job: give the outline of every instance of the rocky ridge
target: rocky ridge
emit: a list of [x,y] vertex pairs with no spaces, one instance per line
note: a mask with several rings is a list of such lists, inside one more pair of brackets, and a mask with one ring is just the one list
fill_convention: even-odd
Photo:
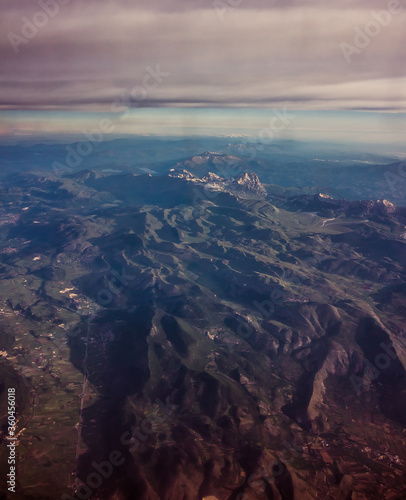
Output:
[[226,192],[236,195],[243,198],[264,198],[268,195],[266,190],[255,173],[249,173],[245,172],[228,179],[222,177],[212,172],[210,172],[201,178],[194,174],[184,169],[178,170],[173,169],[169,174],[170,177],[184,179],[197,185],[202,185],[205,189]]

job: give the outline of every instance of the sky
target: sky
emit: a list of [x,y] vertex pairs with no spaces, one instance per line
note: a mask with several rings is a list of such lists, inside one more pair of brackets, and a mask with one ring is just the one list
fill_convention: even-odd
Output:
[[110,120],[115,133],[174,133],[253,134],[268,127],[275,111],[297,117],[284,126],[284,134],[309,136],[316,135],[354,139],[355,132],[373,142],[381,134],[383,140],[404,141],[406,126],[406,0],[334,0],[135,0],[2,0],[0,27],[0,135],[79,134],[87,127],[97,128],[103,119]]

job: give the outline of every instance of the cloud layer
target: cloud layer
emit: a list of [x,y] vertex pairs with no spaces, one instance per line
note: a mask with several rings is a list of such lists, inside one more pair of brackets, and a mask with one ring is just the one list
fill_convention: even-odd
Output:
[[[63,0],[65,5],[56,4],[56,0],[42,2],[5,1],[2,15],[0,106],[4,109],[52,109],[110,111],[121,102],[132,107],[198,106],[259,107],[287,106],[293,109],[334,109],[406,111],[406,48],[404,30],[406,11],[393,0],[388,3],[339,0],[328,4],[315,0],[300,1],[230,0],[215,1],[145,0],[134,2],[122,0],[116,2]],[[54,16],[44,14],[44,5],[48,5]],[[377,14],[389,8],[397,14]]]

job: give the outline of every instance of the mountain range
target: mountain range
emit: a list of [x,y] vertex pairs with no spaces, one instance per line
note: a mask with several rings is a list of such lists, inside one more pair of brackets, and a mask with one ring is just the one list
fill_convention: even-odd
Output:
[[168,163],[159,175],[139,171],[105,172],[100,169],[80,169],[58,176],[50,172],[23,171],[2,181],[0,255],[2,331],[0,368],[4,382],[13,381],[18,395],[19,441],[18,498],[25,500],[67,498],[170,500],[216,499],[221,500],[403,499],[406,468],[406,390],[405,277],[406,255],[405,209],[384,197],[367,200],[349,199],[331,196],[339,187],[319,192],[302,185],[309,170],[297,184],[287,186],[290,173],[280,185],[271,170],[246,170],[247,161],[229,154],[208,152]]

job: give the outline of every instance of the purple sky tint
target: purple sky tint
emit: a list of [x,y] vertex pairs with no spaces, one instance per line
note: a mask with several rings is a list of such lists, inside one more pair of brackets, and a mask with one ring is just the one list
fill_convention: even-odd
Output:
[[[66,4],[58,6],[55,15],[46,21],[38,13],[44,10],[36,0],[5,0],[2,5],[0,50],[1,54],[0,109],[49,109],[106,111],[120,95],[135,94],[129,102],[130,106],[263,107],[286,106],[290,108],[315,110],[330,109],[406,111],[406,55],[405,30],[406,10],[394,0],[390,2],[379,0],[338,0],[330,2],[311,0],[222,0],[217,2],[202,0],[120,0],[113,2],[105,0],[63,0]],[[402,13],[382,17],[384,26],[378,26],[379,34],[361,42],[365,47],[359,48],[355,45],[356,27],[364,30],[369,23],[377,23],[372,12],[386,11],[389,7]],[[23,35],[24,18],[45,23],[36,34],[28,38]],[[147,77],[151,69],[158,67],[166,75],[158,81]],[[342,43],[353,45],[357,51],[345,58]],[[146,92],[139,93],[146,81],[149,86]]]

